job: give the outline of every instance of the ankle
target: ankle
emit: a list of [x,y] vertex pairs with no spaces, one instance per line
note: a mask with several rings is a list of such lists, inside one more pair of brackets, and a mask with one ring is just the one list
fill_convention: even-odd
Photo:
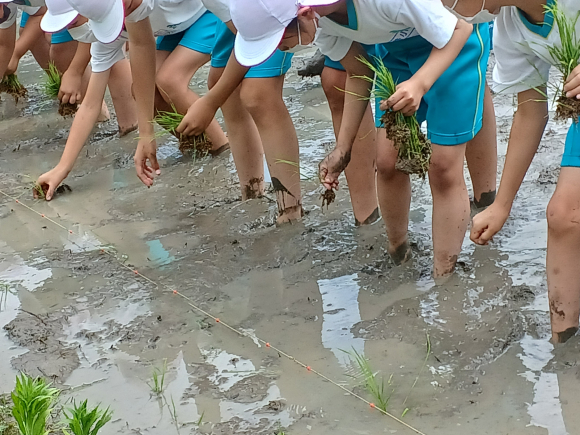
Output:
[[399,244],[395,245],[390,243],[387,249],[389,255],[394,264],[398,266],[407,262],[412,258],[412,251],[407,239],[405,241]]

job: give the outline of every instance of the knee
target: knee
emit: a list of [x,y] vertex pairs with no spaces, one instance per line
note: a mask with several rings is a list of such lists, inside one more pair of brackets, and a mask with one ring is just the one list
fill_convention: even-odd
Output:
[[344,99],[345,95],[343,90],[345,86],[346,73],[328,68],[325,68],[322,77],[322,87],[328,101],[331,111],[342,111],[344,103]]
[[568,237],[580,234],[580,213],[579,208],[580,204],[576,201],[561,194],[560,195],[556,194],[551,200],[547,209],[547,216],[548,226],[550,234],[555,236],[562,235]]
[[378,147],[377,150],[376,164],[378,176],[385,180],[390,179],[397,175],[397,171],[395,167],[397,159],[397,152],[389,142],[388,146],[384,145]]
[[266,115],[273,110],[278,102],[283,101],[280,97],[279,101],[272,98],[271,90],[254,86],[247,86],[245,82],[242,86],[240,96],[244,108],[254,116]]
[[156,79],[156,84],[159,91],[164,100],[168,102],[173,101],[177,95],[181,92],[179,80],[176,80],[175,74],[172,74],[168,71],[162,68],[157,74]]
[[444,159],[440,159],[432,158],[431,161],[428,174],[431,187],[435,190],[444,191],[460,183],[464,183],[463,164],[462,164]]

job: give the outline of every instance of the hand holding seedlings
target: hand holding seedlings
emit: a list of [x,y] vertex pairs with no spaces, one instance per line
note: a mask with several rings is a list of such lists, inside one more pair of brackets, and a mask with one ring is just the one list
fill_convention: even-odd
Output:
[[[203,156],[207,155],[212,150],[213,145],[204,131],[199,135],[191,135],[181,134],[177,132],[178,127],[184,119],[184,115],[180,114],[173,106],[172,112],[159,112],[155,119],[156,122],[167,131],[176,136],[179,140],[179,149],[182,154],[189,152],[199,153]],[[163,135],[164,131],[160,134]]]
[[10,95],[14,98],[15,102],[18,103],[19,99],[27,96],[28,92],[26,88],[19,82],[18,78],[15,74],[11,74],[4,77],[0,83],[0,93],[6,93]]
[[58,94],[58,98],[63,105],[68,103],[72,105],[80,104],[82,99],[82,76],[75,71],[73,71],[69,68],[62,76],[60,88]]
[[[47,96],[54,99],[60,99],[64,93],[61,94],[62,81],[62,77],[55,64],[51,62],[47,71],[47,77],[44,86],[44,91]],[[80,100],[75,97],[73,101],[65,100],[61,100],[59,107],[58,112],[63,118],[72,117],[77,111]]]
[[319,178],[321,182],[327,190],[338,190],[338,179],[341,173],[345,170],[349,163],[351,158],[351,153],[343,150],[337,146],[319,165]]
[[51,170],[46,173],[41,175],[38,179],[35,186],[33,193],[35,199],[45,199],[49,202],[53,198],[57,189],[62,182],[68,175],[68,171],[62,169],[57,166]]
[[185,136],[198,136],[204,133],[214,118],[218,108],[213,105],[206,97],[203,97],[198,100],[190,107],[178,126],[175,130],[176,132]]
[[416,79],[411,79],[397,85],[396,90],[388,99],[381,102],[380,110],[391,110],[395,112],[400,112],[406,116],[412,116],[416,113],[427,90],[425,86]]
[[580,65],[578,65],[572,72],[565,82],[564,89],[567,98],[573,98],[580,99]]

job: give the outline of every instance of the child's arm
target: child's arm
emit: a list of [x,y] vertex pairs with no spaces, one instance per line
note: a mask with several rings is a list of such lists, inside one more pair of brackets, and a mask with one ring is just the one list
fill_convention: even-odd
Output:
[[425,94],[456,59],[473,31],[473,26],[462,20],[458,20],[453,35],[447,44],[443,48],[439,49],[434,47],[429,57],[422,67],[407,81],[400,83],[397,87],[397,91],[385,102],[381,104],[381,109],[386,110],[401,111],[404,115],[409,116],[413,115],[418,109],[422,99]]
[[[139,143],[134,158],[137,174],[141,181],[149,187],[153,184],[154,172],[160,175],[160,170],[156,155],[156,145],[153,122],[154,116],[155,83],[156,71],[156,46],[149,18],[136,22],[126,22],[131,52],[130,59],[133,82],[133,87],[137,108],[139,131]],[[150,166],[146,163],[149,161]]]
[[373,86],[367,81],[356,77],[364,76],[373,77],[373,72],[358,59],[360,56],[367,57],[366,53],[361,45],[357,43],[353,43],[345,57],[341,62],[347,73],[343,119],[338,136],[336,147],[319,165],[319,177],[324,186],[328,189],[337,189],[339,176],[347,166],[350,161],[352,147],[366,110]]
[[77,49],[75,55],[70,64],[68,69],[63,73],[60,89],[58,95],[58,99],[63,103],[69,103],[71,104],[80,103],[82,99],[82,78],[90,61],[91,57],[90,48],[91,50],[91,44],[78,42]]
[[45,38],[45,34],[40,27],[40,23],[43,15],[46,11],[46,7],[42,7],[35,15],[30,16],[25,26],[25,30],[16,42],[14,50],[11,57],[9,65],[6,71],[6,74],[12,74],[16,73],[20,59],[35,45],[38,39]]
[[190,107],[176,131],[186,136],[201,135],[207,128],[214,118],[217,111],[227,100],[242,82],[249,69],[239,64],[235,57],[233,52],[222,75],[216,84],[206,95],[199,99]]
[[110,69],[103,72],[91,74],[86,94],[84,100],[75,116],[62,156],[57,166],[48,172],[40,176],[36,183],[43,188],[46,194],[46,200],[51,200],[56,189],[71,171],[78,156],[96,123],[101,110],[103,100],[107,86],[110,73]]
[[509,140],[507,153],[499,189],[495,202],[485,210],[474,217],[471,233],[471,240],[477,244],[486,245],[501,229],[509,217],[513,202],[540,143],[548,118],[548,106],[544,96],[538,90],[528,90],[518,94],[518,108],[514,118]]
[[9,27],[4,29],[0,29],[0,80],[4,76],[12,55],[15,46],[16,36],[16,24],[14,23]]

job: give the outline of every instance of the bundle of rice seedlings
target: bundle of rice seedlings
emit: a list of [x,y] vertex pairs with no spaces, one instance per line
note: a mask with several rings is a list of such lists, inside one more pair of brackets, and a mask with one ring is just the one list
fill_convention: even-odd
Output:
[[[61,85],[62,77],[56,66],[53,62],[50,62],[47,72],[47,77],[44,83],[44,91],[47,96],[54,99],[58,99],[58,95]],[[61,102],[59,106],[58,113],[64,118],[71,117],[75,115],[78,109],[78,104],[64,103]]]
[[[555,62],[557,68],[562,74],[565,82],[578,65],[580,60],[580,39],[577,33],[576,28],[580,15],[579,11],[574,18],[561,9],[557,1],[545,6],[547,13],[551,13],[559,30],[561,42],[561,46],[553,45],[548,47],[548,51]],[[580,101],[576,97],[568,98],[564,93],[562,84],[562,88],[557,103],[556,119],[562,120],[571,119],[577,122],[580,114]]]
[[24,374],[22,374],[16,378],[16,386],[11,395],[13,403],[12,413],[18,425],[21,435],[47,435],[49,432],[46,427],[48,418],[52,410],[54,404],[59,394],[59,390],[55,388],[50,388],[50,384],[48,384],[41,378],[34,379]]
[[112,413],[109,408],[102,410],[99,405],[90,410],[88,409],[87,400],[86,400],[79,404],[73,401],[73,408],[64,411],[65,421],[67,429],[62,428],[65,435],[97,435],[100,430],[106,423],[110,421],[112,417]]
[[175,107],[173,107],[171,112],[161,111],[158,113],[154,120],[163,128],[179,139],[179,150],[184,154],[187,152],[193,152],[196,154],[206,155],[211,151],[213,144],[205,132],[201,135],[197,136],[185,136],[175,132],[184,117],[182,114],[178,113]]
[[19,82],[18,78],[15,74],[11,74],[4,77],[0,83],[0,93],[4,92],[10,95],[14,98],[15,102],[18,103],[19,99],[27,96],[28,92],[26,88]]
[[[398,152],[398,158],[395,169],[407,174],[417,174],[424,177],[428,171],[432,152],[432,147],[430,142],[421,131],[416,115],[406,116],[399,112],[388,111],[382,116],[381,121],[386,131],[387,138],[391,140]],[[394,80],[391,73],[379,57],[372,62],[360,56],[359,60],[375,73],[375,78],[363,76],[357,77],[374,84],[373,97],[386,100],[395,93],[397,84]]]

